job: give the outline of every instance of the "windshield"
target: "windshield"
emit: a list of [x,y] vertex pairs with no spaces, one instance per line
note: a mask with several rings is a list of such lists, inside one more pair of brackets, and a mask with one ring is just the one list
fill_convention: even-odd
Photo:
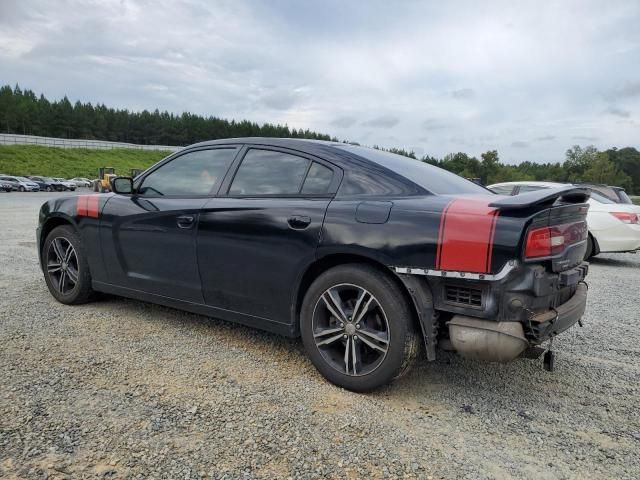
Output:
[[486,189],[453,173],[418,160],[379,150],[345,144],[337,147],[352,152],[397,173],[432,193],[439,194],[488,194],[493,193]]

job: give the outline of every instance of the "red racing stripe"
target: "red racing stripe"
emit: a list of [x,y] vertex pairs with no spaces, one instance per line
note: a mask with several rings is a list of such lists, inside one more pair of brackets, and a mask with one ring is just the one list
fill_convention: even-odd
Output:
[[84,217],[99,218],[99,201],[100,195],[81,195],[77,197],[77,210],[76,214],[80,217]]
[[452,201],[443,213],[439,235],[439,240],[436,268],[440,270],[486,273],[490,273],[492,253],[498,210],[488,206],[488,200],[481,198],[464,198]]
[[77,197],[77,216],[87,216],[87,201],[88,197],[84,195],[82,195]]
[[87,216],[94,218],[99,218],[99,203],[100,195],[91,195],[87,197]]

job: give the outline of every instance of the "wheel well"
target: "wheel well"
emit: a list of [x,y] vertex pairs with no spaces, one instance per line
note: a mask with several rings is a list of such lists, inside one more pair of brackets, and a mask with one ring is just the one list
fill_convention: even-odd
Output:
[[591,232],[588,232],[588,234],[592,241],[593,245],[593,250],[592,255],[596,255],[600,253],[600,248],[596,238],[593,236]]
[[305,294],[315,279],[327,270],[340,265],[357,263],[369,265],[386,274],[398,286],[411,310],[414,320],[417,324],[418,315],[413,301],[404,284],[394,275],[390,272],[388,267],[383,264],[365,256],[350,254],[333,254],[322,258],[311,265],[305,272],[299,285],[295,304],[294,319],[294,325],[299,333],[299,329],[300,313]]
[[48,220],[44,224],[41,231],[40,240],[39,251],[41,251],[45,241],[50,232],[55,228],[62,225],[69,225],[76,229],[70,221],[64,218],[60,217],[53,217]]

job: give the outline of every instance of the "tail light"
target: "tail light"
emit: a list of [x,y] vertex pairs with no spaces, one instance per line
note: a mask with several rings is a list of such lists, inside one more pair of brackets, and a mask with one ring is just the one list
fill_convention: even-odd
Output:
[[639,217],[638,215],[634,213],[622,212],[610,212],[611,214],[612,215],[624,223],[629,224],[639,224]]
[[529,230],[525,245],[525,259],[539,258],[550,257],[560,254],[569,246],[580,242],[586,240],[588,234],[588,230],[585,222],[574,223],[540,227]]

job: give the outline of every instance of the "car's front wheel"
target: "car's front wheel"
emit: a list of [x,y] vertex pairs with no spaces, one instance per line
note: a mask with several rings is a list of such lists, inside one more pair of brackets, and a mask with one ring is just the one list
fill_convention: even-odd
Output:
[[25,192],[26,190],[24,186],[20,186],[19,189],[20,192]]
[[52,192],[53,190],[51,186],[47,186],[46,189],[47,192]]
[[93,293],[91,286],[91,277],[87,260],[80,238],[74,229],[69,225],[55,227],[47,236],[44,242],[41,257],[45,280],[51,294],[60,302],[66,304],[79,304],[87,302],[91,297]]
[[371,266],[360,264],[347,264],[330,269],[318,277],[305,295],[300,316],[302,338],[307,352],[312,362],[323,376],[335,384],[347,389],[360,392],[373,390],[394,380],[407,371],[419,352],[420,339],[414,327],[414,317],[404,294],[389,275]]

